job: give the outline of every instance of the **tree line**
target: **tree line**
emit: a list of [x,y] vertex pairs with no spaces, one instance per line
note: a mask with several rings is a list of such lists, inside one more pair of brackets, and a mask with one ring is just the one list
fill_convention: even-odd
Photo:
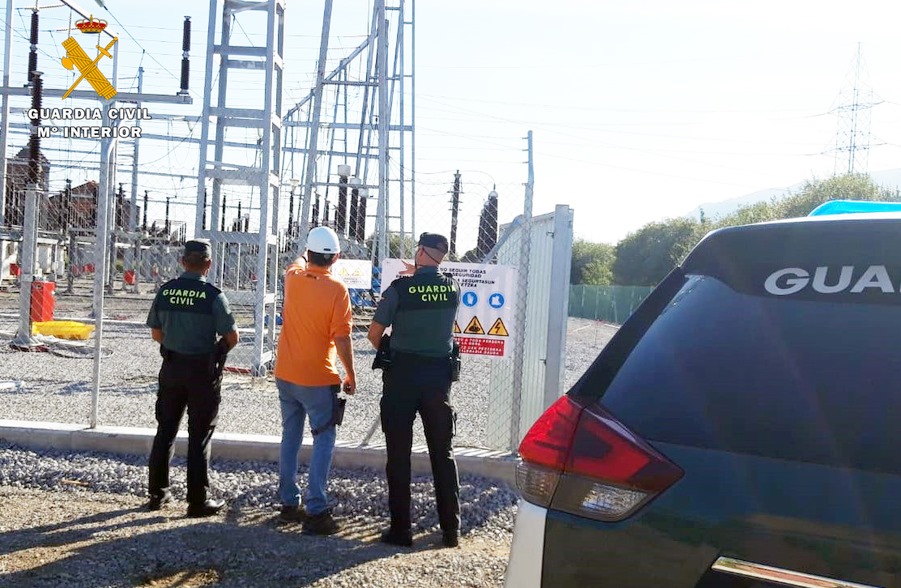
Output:
[[795,193],[742,207],[732,213],[716,219],[706,219],[702,210],[700,219],[676,218],[648,224],[629,234],[615,245],[591,242],[585,239],[577,239],[573,244],[571,275],[571,284],[654,286],[675,266],[679,264],[697,243],[710,231],[725,227],[804,216],[821,204],[830,200],[901,201],[901,194],[896,190],[889,190],[877,185],[867,174],[847,174],[823,180],[809,180]]

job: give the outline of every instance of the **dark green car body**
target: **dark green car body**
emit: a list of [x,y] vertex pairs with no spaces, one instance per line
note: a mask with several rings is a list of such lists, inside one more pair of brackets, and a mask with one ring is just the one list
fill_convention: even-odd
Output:
[[[598,403],[621,423],[684,471],[683,477],[623,522],[602,522],[548,508],[545,522],[541,586],[661,588],[803,586],[792,573],[812,576],[809,586],[901,586],[901,216],[873,215],[861,217],[825,217],[738,227],[713,232],[664,280],[619,331],[568,395],[584,403]],[[747,562],[767,571],[764,579],[724,569],[730,561]]]

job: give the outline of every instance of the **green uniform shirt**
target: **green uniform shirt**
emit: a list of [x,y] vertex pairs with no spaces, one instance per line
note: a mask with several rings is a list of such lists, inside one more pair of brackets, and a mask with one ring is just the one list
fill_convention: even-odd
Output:
[[163,331],[163,347],[176,353],[191,354],[208,354],[214,352],[217,335],[224,335],[235,330],[235,321],[231,313],[228,301],[219,289],[207,282],[205,277],[195,272],[184,272],[180,277],[163,284],[157,293],[149,312],[146,324],[152,328],[157,328]]
[[453,342],[453,325],[460,297],[458,286],[451,277],[438,273],[437,267],[419,267],[413,276],[398,278],[386,289],[372,320],[384,326],[392,326],[391,341],[391,350],[433,357],[445,357],[451,354]]

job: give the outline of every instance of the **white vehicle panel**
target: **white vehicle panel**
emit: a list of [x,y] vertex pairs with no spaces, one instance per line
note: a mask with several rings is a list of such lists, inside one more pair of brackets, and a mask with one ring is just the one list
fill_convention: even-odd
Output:
[[520,499],[517,512],[510,556],[505,577],[505,588],[523,588],[540,587],[542,574],[544,537],[547,509]]

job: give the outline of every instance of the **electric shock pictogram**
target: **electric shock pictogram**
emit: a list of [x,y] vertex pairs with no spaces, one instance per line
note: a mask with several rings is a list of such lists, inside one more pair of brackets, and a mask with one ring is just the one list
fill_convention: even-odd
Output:
[[505,337],[509,336],[509,333],[502,319],[498,318],[496,320],[488,331],[488,335],[500,336]]

